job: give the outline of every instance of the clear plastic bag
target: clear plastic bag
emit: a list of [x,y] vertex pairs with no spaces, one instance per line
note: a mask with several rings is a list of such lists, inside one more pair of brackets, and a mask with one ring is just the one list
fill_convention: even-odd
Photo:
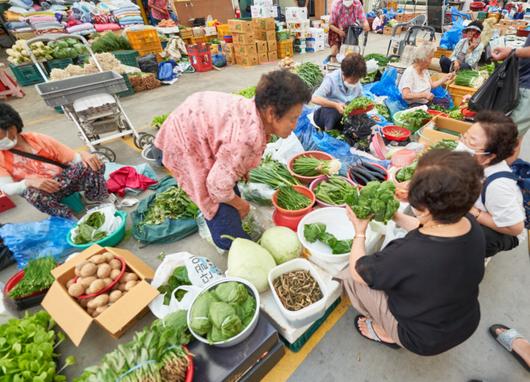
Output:
[[256,183],[252,182],[246,183],[241,182],[237,184],[243,198],[248,201],[259,205],[266,206],[272,206],[272,197],[275,191],[275,190],[266,184]]

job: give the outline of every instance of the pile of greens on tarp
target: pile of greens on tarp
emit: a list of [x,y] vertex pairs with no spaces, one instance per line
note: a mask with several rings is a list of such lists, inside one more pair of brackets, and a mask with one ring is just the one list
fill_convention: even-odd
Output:
[[176,241],[196,232],[198,228],[195,219],[199,211],[197,207],[177,184],[173,177],[168,176],[160,181],[158,185],[151,187],[156,189],[155,193],[142,200],[135,211],[131,214],[133,226],[132,227],[134,238],[145,244],[158,243],[167,243]]

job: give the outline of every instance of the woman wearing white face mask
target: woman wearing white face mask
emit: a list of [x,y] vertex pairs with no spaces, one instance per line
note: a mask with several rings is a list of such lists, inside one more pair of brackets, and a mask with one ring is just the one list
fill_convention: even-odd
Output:
[[49,215],[70,218],[74,217],[73,212],[65,205],[61,203],[62,199],[76,192],[84,191],[86,198],[92,201],[99,201],[109,197],[104,176],[104,166],[97,157],[86,152],[78,153],[50,137],[36,133],[22,132],[23,124],[21,117],[12,107],[0,102],[0,190],[8,195],[20,195],[40,211]]
[[362,4],[359,0],[337,0],[333,3],[330,21],[330,29],[328,35],[328,42],[331,48],[330,62],[336,63],[337,61],[336,57],[345,38],[349,27],[355,25],[359,25],[363,27],[364,31],[369,31],[370,29]]
[[416,218],[397,212],[394,218],[397,224],[409,231],[404,238],[394,240],[378,253],[366,256],[365,237],[368,221],[358,219],[348,207],[348,213],[355,230],[348,268],[339,275],[354,307],[361,314],[355,318],[356,328],[363,337],[395,348],[400,346],[419,355],[434,355],[444,352],[465,341],[477,328],[480,318],[480,309],[478,299],[479,285],[484,273],[484,238],[479,224],[467,213],[480,193],[483,171],[479,164],[467,153],[444,150],[432,150],[421,157],[410,184],[409,201],[414,208]]
[[322,106],[315,111],[314,118],[315,123],[321,128],[326,130],[335,129],[341,129],[341,122],[344,111],[344,107],[352,100],[363,95],[362,86],[359,81],[366,75],[367,71],[366,64],[363,57],[357,54],[350,54],[344,58],[341,64],[341,69],[327,74],[319,88],[314,93],[312,99],[312,103]]
[[484,111],[478,113],[475,118],[475,122],[462,137],[456,150],[471,152],[484,168],[485,176],[483,191],[470,212],[482,226],[486,237],[486,256],[490,257],[501,251],[508,251],[518,246],[519,242],[518,236],[522,236],[525,218],[522,193],[515,180],[510,177],[511,170],[506,161],[514,152],[517,146],[517,127],[510,118],[499,112]]

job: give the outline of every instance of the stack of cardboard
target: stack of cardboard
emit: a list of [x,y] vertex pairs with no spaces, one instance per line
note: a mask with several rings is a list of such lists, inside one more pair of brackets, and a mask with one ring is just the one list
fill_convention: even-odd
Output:
[[323,28],[311,28],[309,37],[306,40],[306,52],[316,52],[321,51],[325,49],[326,35]]
[[233,45],[235,58],[235,61],[238,65],[249,66],[257,65],[259,63],[256,45],[255,43],[256,37],[254,33],[252,22],[238,19],[232,19],[228,21],[233,41]]
[[273,0],[253,0],[254,5],[251,6],[251,15],[252,19],[263,18],[278,18],[278,7],[273,4]]
[[252,22],[254,34],[256,37],[256,43],[258,54],[258,60],[260,63],[277,60],[277,53],[276,26],[274,18],[261,18],[259,19],[254,19]]

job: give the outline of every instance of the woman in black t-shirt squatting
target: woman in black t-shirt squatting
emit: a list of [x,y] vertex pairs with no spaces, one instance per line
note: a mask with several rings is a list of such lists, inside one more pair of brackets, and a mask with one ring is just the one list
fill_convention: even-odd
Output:
[[368,220],[359,220],[348,207],[348,213],[356,232],[349,261],[349,267],[339,275],[355,309],[361,314],[355,318],[355,326],[362,336],[394,348],[403,347],[419,355],[435,355],[446,351],[468,339],[479,325],[480,309],[478,299],[479,286],[484,274],[485,244],[484,235],[479,225],[468,212],[479,196],[484,170],[469,153],[444,150],[432,150],[420,158],[409,188],[409,201],[416,218],[398,212],[394,217],[396,223],[410,232],[403,238],[392,241],[382,251],[366,257],[365,236]]

